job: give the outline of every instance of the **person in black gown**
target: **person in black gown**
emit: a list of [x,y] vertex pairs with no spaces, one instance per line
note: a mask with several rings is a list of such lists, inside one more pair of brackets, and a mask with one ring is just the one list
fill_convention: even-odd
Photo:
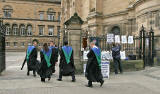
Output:
[[57,64],[58,60],[58,48],[55,47],[55,44],[52,40],[50,43],[50,47],[48,48],[52,49],[52,57],[51,55],[52,63],[51,61],[52,65],[52,73],[55,73],[55,65]]
[[100,48],[97,47],[94,42],[91,42],[90,46],[91,48],[88,54],[87,55],[88,59],[86,69],[85,75],[88,80],[88,84],[87,87],[93,87],[92,82],[100,82],[100,86],[102,86],[104,82],[103,77],[101,71],[101,52]]
[[61,81],[62,81],[62,76],[72,76],[72,82],[75,82],[76,81],[75,76],[75,70],[74,59],[73,52],[74,54],[72,47],[70,46],[68,46],[68,42],[66,41],[65,40],[64,45],[61,49],[60,53],[60,57],[59,72],[59,79],[56,80]]
[[52,58],[51,60],[52,53],[52,49],[49,48],[47,44],[48,43],[44,43],[43,47],[40,52],[41,63],[40,64],[40,68],[38,72],[38,74],[39,74],[41,78],[41,82],[45,82],[45,79],[48,78],[48,82],[51,78],[52,72],[52,62],[51,64]]
[[38,51],[37,53],[37,47],[36,49],[38,42],[38,40],[34,39],[33,41],[33,45],[32,46],[28,46],[25,58],[23,63],[22,66],[21,70],[22,70],[24,66],[26,61],[27,61],[27,71],[28,69],[27,73],[28,77],[30,75],[30,71],[33,71],[33,75],[36,76],[36,72],[37,68],[36,70],[38,61],[37,58]]

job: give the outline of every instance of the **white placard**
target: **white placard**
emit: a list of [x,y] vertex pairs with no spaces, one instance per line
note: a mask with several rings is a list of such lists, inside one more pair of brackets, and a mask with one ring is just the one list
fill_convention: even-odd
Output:
[[128,36],[128,44],[133,44],[134,43],[133,40],[133,36]]
[[120,43],[120,35],[115,35],[115,43]]
[[127,58],[126,57],[125,51],[120,51],[121,60],[122,58],[123,60]]
[[84,51],[83,54],[83,59],[86,60],[88,59],[87,54],[90,52],[88,51]]
[[108,61],[102,61],[101,64],[101,72],[103,76],[103,78],[109,78],[110,70],[110,62]]
[[102,51],[101,54],[101,59],[104,60],[109,60],[114,59],[112,57],[112,53],[108,51]]
[[[101,64],[101,72],[103,76],[103,78],[109,78],[110,70],[110,62],[108,61],[102,61]],[[86,68],[86,64],[83,65],[84,70],[84,74],[85,76]]]
[[127,38],[124,34],[123,36],[122,34],[121,39],[122,44],[128,43],[127,42]]
[[107,34],[107,43],[111,43],[114,42],[114,34]]

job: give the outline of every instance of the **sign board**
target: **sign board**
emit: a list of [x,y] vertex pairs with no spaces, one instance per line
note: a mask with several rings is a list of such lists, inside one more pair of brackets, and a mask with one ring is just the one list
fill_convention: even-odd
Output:
[[121,59],[126,59],[126,56],[125,51],[120,51]]
[[83,59],[86,60],[88,59],[87,54],[90,52],[88,51],[84,51],[83,54]]
[[107,34],[107,43],[111,43],[114,42],[114,34]]
[[122,34],[121,39],[122,44],[126,44],[127,42],[127,38],[124,34],[123,36]]
[[102,61],[101,64],[101,72],[103,76],[103,78],[109,78],[110,70],[110,62],[108,61]]
[[120,35],[115,35],[115,43],[120,43]]
[[[109,78],[110,70],[110,62],[108,61],[102,61],[101,64],[101,72],[103,76],[103,78]],[[86,65],[85,63],[83,67],[84,69],[84,75],[86,71]]]
[[104,60],[111,60],[112,58],[112,53],[108,51],[102,51],[101,54],[101,59]]
[[133,40],[133,36],[128,36],[128,44],[133,44],[134,43]]

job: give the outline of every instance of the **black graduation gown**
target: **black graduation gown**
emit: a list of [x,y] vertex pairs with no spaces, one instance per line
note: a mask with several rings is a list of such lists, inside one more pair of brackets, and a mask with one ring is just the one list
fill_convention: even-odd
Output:
[[100,82],[103,78],[101,71],[101,69],[98,64],[96,57],[93,51],[94,50],[89,50],[91,51],[87,54],[88,60],[86,68],[86,72],[85,75],[89,81],[96,82]]
[[70,75],[74,74],[75,70],[74,61],[73,53],[74,53],[72,49],[71,59],[70,57],[70,62],[71,63],[67,64],[63,50],[61,48],[60,55],[60,65],[59,63],[60,73],[64,76],[72,76]]
[[54,74],[55,70],[55,63],[58,62],[58,49],[54,48],[52,48],[51,63],[52,64],[51,68],[52,66],[52,71]]
[[41,61],[40,66],[40,70],[39,68],[38,74],[39,74],[41,78],[50,78],[52,74],[52,67],[51,66],[49,67],[48,68],[47,63],[44,56],[43,52],[41,50],[40,55]]
[[37,62],[38,64],[37,55],[38,53],[37,48],[34,48],[31,53],[29,57],[29,60],[28,61],[26,60],[27,56],[27,54],[24,61],[27,61],[27,65],[28,71],[30,71],[34,70],[34,72],[37,68]]

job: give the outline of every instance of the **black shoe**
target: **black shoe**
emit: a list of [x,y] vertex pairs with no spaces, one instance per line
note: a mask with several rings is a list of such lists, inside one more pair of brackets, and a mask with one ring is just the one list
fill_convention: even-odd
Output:
[[61,81],[63,80],[59,78],[58,80],[57,78],[57,81]]
[[76,82],[76,79],[73,79],[72,82]]
[[100,83],[100,86],[101,88],[104,83],[104,81],[103,79]]
[[43,78],[41,78],[41,82],[45,82],[45,79]]
[[92,85],[86,85],[84,86],[92,88],[94,86]]
[[27,74],[28,77],[30,75],[28,71]]
[[33,74],[34,77],[36,77],[36,74]]
[[49,77],[48,80],[49,81],[52,79]]

